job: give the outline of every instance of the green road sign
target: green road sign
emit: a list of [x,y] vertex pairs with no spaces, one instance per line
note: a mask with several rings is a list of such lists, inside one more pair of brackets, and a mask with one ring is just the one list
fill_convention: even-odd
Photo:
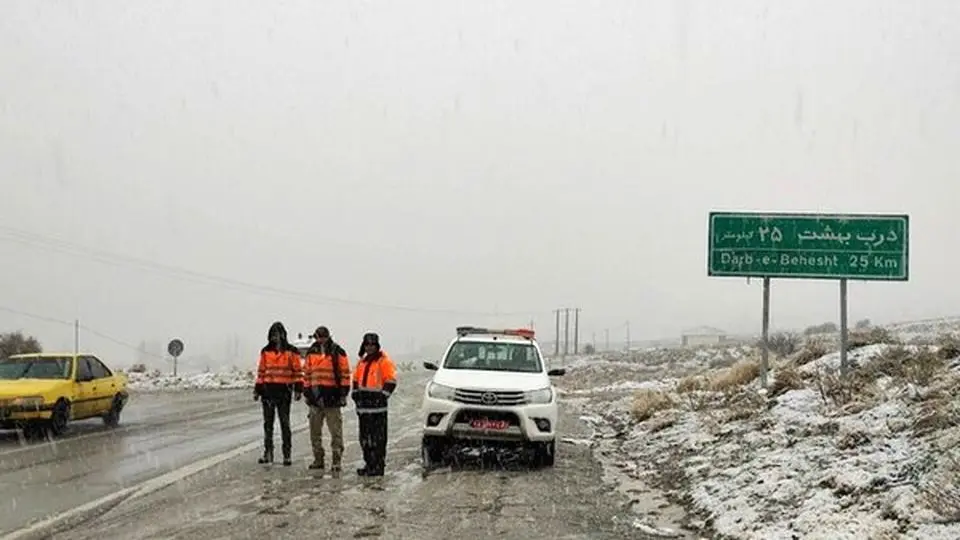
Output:
[[797,278],[908,281],[908,215],[902,215],[755,213],[711,212],[709,216],[708,276]]

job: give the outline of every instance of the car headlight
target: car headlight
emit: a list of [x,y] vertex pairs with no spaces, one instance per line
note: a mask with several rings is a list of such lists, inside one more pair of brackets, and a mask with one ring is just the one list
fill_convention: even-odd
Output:
[[23,407],[28,408],[38,408],[43,405],[44,401],[42,396],[29,396],[27,397],[23,397],[17,398],[11,403],[15,406]]
[[437,399],[452,401],[454,396],[454,388],[434,382],[430,382],[427,389],[429,397]]
[[546,404],[551,402],[553,398],[553,392],[552,388],[549,387],[526,392],[525,394],[527,402],[533,404]]

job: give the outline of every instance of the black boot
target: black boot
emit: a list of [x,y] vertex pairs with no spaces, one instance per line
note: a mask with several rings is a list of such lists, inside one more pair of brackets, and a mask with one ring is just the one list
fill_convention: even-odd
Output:
[[283,466],[290,466],[292,465],[291,454],[290,450],[284,450],[283,455]]
[[266,449],[264,452],[262,457],[258,459],[258,464],[268,464],[273,463],[274,459],[273,450],[271,449]]

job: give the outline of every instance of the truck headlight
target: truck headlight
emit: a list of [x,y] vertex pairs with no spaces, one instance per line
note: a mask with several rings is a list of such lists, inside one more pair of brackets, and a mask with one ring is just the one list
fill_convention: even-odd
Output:
[[14,399],[12,405],[27,408],[38,408],[43,405],[44,401],[42,396],[28,396]]
[[527,402],[533,404],[545,404],[550,403],[553,399],[553,392],[552,388],[549,387],[526,392],[525,395]]
[[452,401],[454,396],[454,388],[434,382],[430,382],[427,388],[427,392],[429,397],[437,399]]

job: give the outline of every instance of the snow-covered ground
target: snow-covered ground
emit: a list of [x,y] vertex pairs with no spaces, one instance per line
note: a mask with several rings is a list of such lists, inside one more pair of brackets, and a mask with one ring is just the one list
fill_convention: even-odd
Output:
[[[846,377],[838,373],[839,353],[829,350],[831,340],[807,342],[785,358],[774,358],[768,389],[759,387],[757,350],[751,347],[654,350],[585,357],[569,363],[567,376],[556,380],[564,398],[582,409],[584,418],[596,427],[591,443],[606,466],[610,478],[628,492],[644,492],[643,486],[660,488],[691,511],[691,527],[719,538],[764,539],[864,539],[911,538],[931,540],[960,538],[960,350],[956,337],[945,340],[930,331],[956,331],[956,325],[920,323],[874,332],[849,353],[852,370]],[[637,509],[649,525],[657,525],[656,507]]]
[[[168,373],[164,374],[159,371],[126,373],[128,380],[128,386],[132,391],[149,392],[195,390],[221,390],[253,388],[256,373],[252,370],[242,370],[236,367],[218,371],[173,375]],[[411,371],[416,367],[412,362],[397,362],[397,371]]]
[[253,372],[236,369],[231,369],[224,371],[182,375],[162,374],[157,371],[146,373],[128,373],[128,386],[132,391],[146,392],[196,390],[212,390],[252,388],[255,376]]

